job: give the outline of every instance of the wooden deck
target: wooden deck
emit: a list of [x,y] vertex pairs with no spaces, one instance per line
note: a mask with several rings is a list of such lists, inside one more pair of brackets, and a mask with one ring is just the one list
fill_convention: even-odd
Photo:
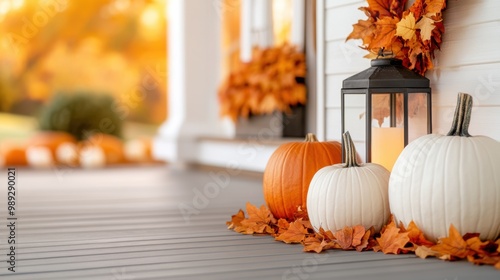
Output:
[[[437,260],[421,260],[411,255],[385,255],[381,253],[332,251],[323,254],[303,253],[301,245],[287,245],[262,236],[245,236],[226,230],[225,221],[248,201],[257,204],[263,203],[260,178],[230,175],[227,186],[207,171],[174,169],[162,166],[134,168],[113,168],[104,170],[86,171],[73,169],[39,171],[33,170],[17,170],[18,200],[16,235],[16,273],[7,270],[9,265],[5,260],[8,253],[7,240],[6,187],[0,191],[0,253],[0,279],[105,279],[109,280],[142,279],[426,279],[452,280],[475,279],[500,279],[500,272],[490,267],[480,267],[464,262],[450,263]],[[0,177],[1,185],[6,186],[6,171],[2,170]],[[210,192],[209,197],[201,198],[204,189]],[[180,209],[191,212],[183,215]]]

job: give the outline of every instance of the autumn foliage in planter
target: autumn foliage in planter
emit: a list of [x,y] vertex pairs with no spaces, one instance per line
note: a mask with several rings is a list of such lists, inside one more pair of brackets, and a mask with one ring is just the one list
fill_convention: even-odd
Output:
[[305,84],[298,81],[305,78],[306,72],[305,55],[293,46],[286,44],[285,45],[263,49],[259,48],[254,48],[252,59],[249,63],[241,63],[239,68],[231,72],[223,82],[219,89],[218,95],[221,108],[220,111],[221,116],[226,116],[235,121],[240,117],[247,118],[252,115],[257,115],[270,114],[276,111],[285,112],[290,112],[290,107],[293,106],[306,103],[306,89]]
[[442,15],[443,11],[446,7],[446,0],[416,0],[409,9],[404,9],[408,0],[367,0],[369,6],[358,8],[362,11],[369,17],[365,20],[359,20],[353,27],[353,31],[346,39],[362,39],[362,48],[370,52],[366,57],[374,59],[381,48],[392,51],[396,58],[401,59],[405,67],[418,73],[424,75],[426,71],[433,68],[434,51],[440,48],[442,41],[442,37],[445,30]]

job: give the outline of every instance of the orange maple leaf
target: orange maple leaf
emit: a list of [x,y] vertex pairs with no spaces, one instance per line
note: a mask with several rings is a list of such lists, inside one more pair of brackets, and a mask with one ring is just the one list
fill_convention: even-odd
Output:
[[407,0],[393,0],[390,7],[390,12],[394,15],[398,15],[396,16],[401,17],[402,12],[404,11]]
[[409,9],[409,12],[413,13],[415,16],[415,18],[419,19],[421,16],[424,10],[423,9],[424,4],[424,0],[416,0]]
[[415,251],[415,255],[423,259],[427,258],[428,257],[434,257],[439,255],[439,253],[426,246],[418,246]]
[[374,33],[376,29],[376,26],[373,18],[370,18],[366,20],[358,20],[358,23],[354,24],[353,25],[353,30],[349,35],[346,40],[346,41],[350,39],[361,39],[363,43],[363,45],[365,45],[369,44],[372,40],[374,36]]
[[467,243],[462,237],[456,228],[452,225],[450,225],[449,232],[449,237],[441,238],[438,240],[438,244],[431,247],[431,249],[438,252],[442,255],[449,255],[453,257],[461,258],[465,258],[469,253],[469,251]]
[[231,221],[227,221],[226,224],[228,227],[228,229],[233,229],[239,226],[241,226],[241,221],[245,219],[245,215],[243,211],[243,210],[240,209],[238,213],[234,215],[232,215]]
[[430,13],[432,14],[441,13],[441,9],[442,11],[446,6],[446,0],[428,0],[427,2],[426,0],[425,13],[426,14]]
[[246,207],[249,218],[241,221],[241,225],[234,228],[235,231],[245,234],[264,233],[271,234],[275,233],[270,224],[276,224],[276,219],[272,215],[268,208],[266,206],[262,205],[260,209],[248,202],[247,203]]
[[288,230],[290,224],[289,223],[286,219],[280,218],[278,221],[277,225],[278,227],[278,234],[280,234]]
[[410,12],[404,17],[396,24],[396,31],[395,36],[399,36],[405,40],[411,40],[414,38],[416,31],[416,20],[413,14],[413,13]]
[[307,210],[301,206],[299,205],[297,208],[297,209],[293,215],[294,219],[296,219],[309,220]]
[[368,247],[369,243],[369,240],[371,236],[371,230],[367,230],[361,239],[359,244],[355,247],[356,251],[358,251],[359,252]]
[[354,235],[354,230],[352,227],[346,226],[343,229],[339,230],[334,233],[335,239],[336,237],[335,241],[343,250],[347,250],[352,248],[353,241]]
[[303,241],[308,233],[308,230],[302,225],[301,220],[297,220],[291,223],[290,222],[289,228],[284,232],[275,238],[275,240],[280,241],[282,241],[286,243],[299,243]]
[[405,231],[407,232],[411,243],[415,245],[422,246],[422,245],[427,246],[432,246],[436,244],[426,239],[423,233],[412,220]]
[[319,253],[323,251],[328,243],[324,240],[319,238],[316,236],[312,236],[305,238],[305,240],[303,242],[304,248],[303,250],[307,252],[314,252]]
[[395,34],[396,34],[397,24],[400,20],[396,17],[385,17],[380,19],[376,22],[376,33],[373,39],[369,45],[367,49],[374,49],[383,47],[389,50],[391,49],[391,46],[396,39]]
[[363,225],[358,225],[353,227],[353,231],[352,246],[355,247],[361,244],[364,236],[365,236],[366,230]]
[[367,1],[372,12],[376,17],[380,17],[391,16],[391,12],[390,11],[393,0],[367,0]]
[[398,254],[400,250],[403,250],[405,246],[410,240],[408,236],[408,232],[400,233],[400,229],[396,226],[394,221],[390,221],[392,222],[386,226],[380,237],[376,239],[379,245],[381,251],[385,254],[391,253],[394,254]]
[[332,241],[336,239],[333,233],[329,230],[324,230],[324,229],[320,227],[319,232],[318,234],[323,238],[329,241]]
[[261,206],[260,209],[248,202],[247,202],[246,206],[247,212],[249,216],[248,221],[253,222],[259,222],[267,224],[271,222],[276,224],[276,220],[273,216],[268,208],[264,205]]

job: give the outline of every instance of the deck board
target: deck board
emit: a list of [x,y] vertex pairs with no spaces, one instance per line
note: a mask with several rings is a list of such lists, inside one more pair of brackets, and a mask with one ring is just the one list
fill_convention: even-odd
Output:
[[[478,267],[465,262],[452,263],[434,260],[421,260],[412,255],[385,255],[380,253],[332,251],[321,254],[303,253],[301,245],[285,245],[266,236],[249,236],[237,234],[226,229],[225,221],[248,201],[257,205],[263,204],[261,179],[257,177],[229,176],[228,184],[199,208],[199,212],[187,219],[180,212],[179,205],[193,205],[197,192],[202,191],[207,184],[215,182],[209,171],[176,169],[163,166],[134,168],[115,168],[93,171],[75,169],[61,175],[55,170],[18,170],[18,184],[17,273],[8,272],[6,261],[0,262],[0,279],[230,279],[461,279],[500,279],[500,272],[490,267]],[[7,249],[5,229],[2,225],[0,251],[3,257]],[[6,220],[6,209],[0,209],[0,219],[4,224]],[[0,195],[0,201],[5,201],[7,195],[4,190]],[[0,174],[0,182],[6,182],[6,174]]]

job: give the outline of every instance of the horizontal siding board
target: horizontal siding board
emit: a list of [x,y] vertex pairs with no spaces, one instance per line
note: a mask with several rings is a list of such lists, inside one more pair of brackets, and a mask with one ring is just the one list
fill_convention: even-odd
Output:
[[485,63],[500,62],[500,56],[498,49],[500,34],[500,21],[491,22],[447,30],[444,35],[441,50],[437,52],[436,58],[437,58],[436,64],[438,68],[446,68]]
[[463,92],[471,94],[474,99],[474,105],[481,106],[500,106],[500,63],[473,65],[454,68],[440,69],[429,71],[426,76],[431,80],[433,106],[454,106],[456,102],[456,97],[459,92]]
[[325,69],[325,74],[329,75],[332,74],[337,74],[356,73],[362,71],[370,66],[370,60],[362,57],[368,53],[358,47],[360,40],[351,40],[347,42],[343,40],[334,40],[336,41],[327,42],[325,49],[325,58],[326,62]]
[[[500,141],[500,106],[493,106],[491,107],[473,107],[469,131],[471,135],[484,135]],[[450,129],[455,108],[454,106],[448,106],[446,107],[442,106],[434,108],[433,113],[433,133],[446,134]]]
[[363,1],[362,3],[356,2],[356,3],[343,6],[336,8],[328,9],[326,12],[326,22],[325,31],[326,41],[339,40],[345,40],[350,33],[351,33],[353,29],[352,25],[357,23],[358,19],[362,19],[366,17],[364,13],[357,8],[368,5],[363,5]]
[[500,9],[500,1],[484,0],[465,1],[459,0],[447,0],[447,8],[443,14],[444,21],[446,29],[451,29],[464,27],[475,24],[499,20],[498,12]]
[[350,5],[356,3],[366,5],[366,1],[354,0],[323,0],[327,3],[325,3],[325,7],[328,9],[336,8],[337,7],[341,7],[346,5]]

